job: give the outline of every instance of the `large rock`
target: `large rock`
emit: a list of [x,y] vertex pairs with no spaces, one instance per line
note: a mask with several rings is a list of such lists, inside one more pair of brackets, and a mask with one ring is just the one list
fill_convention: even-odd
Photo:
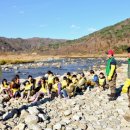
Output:
[[5,125],[1,123],[0,124],[0,129],[5,130],[6,129],[6,125]]
[[24,123],[20,123],[12,130],[25,130],[26,125]]
[[28,125],[29,129],[34,130],[42,130],[42,128],[37,124],[30,124]]
[[36,115],[40,112],[38,111],[37,107],[33,106],[35,107],[29,107],[28,109],[29,113],[33,115],[33,114]]
[[29,114],[26,110],[22,110],[21,112],[20,119],[25,119]]
[[37,124],[39,120],[37,116],[35,115],[29,115],[25,118],[25,122],[27,125],[36,124]]

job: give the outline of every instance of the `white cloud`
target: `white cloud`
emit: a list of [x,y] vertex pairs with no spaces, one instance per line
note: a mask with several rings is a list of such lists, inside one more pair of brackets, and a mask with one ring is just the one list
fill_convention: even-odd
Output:
[[97,29],[93,27],[91,27],[87,29],[88,32],[92,32],[91,33],[96,31]]
[[72,29],[80,29],[80,26],[78,26],[74,24],[73,24],[69,27]]

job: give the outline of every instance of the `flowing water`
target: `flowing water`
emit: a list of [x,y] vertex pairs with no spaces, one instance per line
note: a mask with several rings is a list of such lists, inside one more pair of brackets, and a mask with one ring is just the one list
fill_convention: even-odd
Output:
[[[11,69],[8,71],[3,70],[2,78],[6,78],[6,79],[10,80],[17,74],[21,75],[20,76],[20,78],[24,79],[27,78],[28,75],[32,75],[34,78],[39,76],[43,76],[48,70],[50,70],[54,73],[60,75],[61,75],[68,72],[82,72],[84,70],[89,70],[96,66],[96,69],[100,69],[101,67],[101,65],[105,65],[106,63],[106,59],[93,59],[83,58],[80,58],[76,59],[67,59],[53,60],[41,62],[42,63],[47,64],[47,66],[36,67],[30,68],[32,67],[28,67],[28,69],[26,69],[19,67],[19,69],[15,70],[16,69]],[[118,65],[122,64],[120,63],[126,63],[123,61],[118,61]],[[29,66],[29,64],[23,64],[23,66]],[[61,66],[59,67],[55,66],[54,64],[57,64]],[[17,66],[19,65],[15,65],[13,66]]]

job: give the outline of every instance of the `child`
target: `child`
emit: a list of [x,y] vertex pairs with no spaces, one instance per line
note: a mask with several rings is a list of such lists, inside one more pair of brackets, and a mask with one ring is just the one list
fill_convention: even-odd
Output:
[[106,79],[104,75],[105,74],[101,72],[99,75],[99,87],[101,91],[106,89]]
[[72,80],[72,77],[70,72],[67,72],[67,78],[71,80]]
[[80,73],[82,74],[78,74],[78,78],[79,78],[77,85],[77,86],[80,90],[84,90],[85,89],[87,80],[86,79],[84,73]]
[[67,87],[67,78],[68,77],[64,76],[62,82],[61,81],[62,86],[62,90],[63,89]]
[[67,79],[67,86],[64,91],[65,94],[66,92],[66,94],[69,98],[73,96],[74,96],[75,92],[75,86],[70,79]]
[[10,89],[12,93],[11,97],[12,96],[15,98],[20,96],[20,85],[19,81],[17,77],[16,77],[13,79],[12,80],[10,84]]
[[67,88],[68,82],[67,84],[68,80],[66,76],[63,77],[62,86],[61,95],[65,98],[69,97],[68,96],[66,91],[64,90]]
[[8,94],[9,86],[8,81],[7,83],[7,79],[3,79],[2,81],[2,85],[1,89],[3,94]]
[[31,90],[34,90],[35,89],[36,81],[30,74],[28,77],[28,80],[31,85],[32,83]]
[[91,89],[98,86],[99,81],[98,77],[93,70],[90,70],[90,78],[87,82],[87,86],[91,92]]
[[19,75],[15,75],[15,77],[14,77],[16,80],[17,84],[20,84],[20,76]]
[[76,86],[77,86],[78,80],[76,75],[73,75],[72,78],[72,83]]
[[33,94],[34,92],[36,80],[34,79],[33,78],[30,74],[28,77],[28,81],[27,79],[23,84],[24,86],[24,90],[21,95],[21,98],[24,98],[26,94],[26,99],[28,102],[32,92]]
[[50,71],[47,72],[48,76],[48,84],[51,84],[49,83],[54,84],[54,76],[52,72]]
[[42,94],[44,96],[48,94],[49,96],[48,86],[47,85],[46,78],[44,77],[42,77],[39,82],[38,84],[38,88],[40,88],[40,90],[35,94],[31,100],[31,101],[35,102],[38,101],[39,98]]
[[54,84],[52,88],[52,92],[54,93],[59,97],[61,97],[61,90],[62,84],[60,82],[58,77],[55,77],[54,80]]

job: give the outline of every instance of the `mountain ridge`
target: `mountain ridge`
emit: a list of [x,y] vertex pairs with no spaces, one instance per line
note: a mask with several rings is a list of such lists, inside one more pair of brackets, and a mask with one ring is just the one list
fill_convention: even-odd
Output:
[[86,36],[84,36],[78,39],[70,40],[61,39],[41,38],[36,37],[25,39],[19,38],[13,39],[15,38],[8,38],[0,37],[0,50],[4,52],[6,51],[8,52],[13,50],[15,52],[23,51],[28,52],[28,50],[31,52],[35,52],[42,53],[48,55],[58,55],[83,54],[100,54],[103,52],[108,51],[106,50],[111,49],[115,50],[116,53],[121,53],[125,51],[128,46],[130,46],[130,18],[113,25],[109,26],[90,34]]

